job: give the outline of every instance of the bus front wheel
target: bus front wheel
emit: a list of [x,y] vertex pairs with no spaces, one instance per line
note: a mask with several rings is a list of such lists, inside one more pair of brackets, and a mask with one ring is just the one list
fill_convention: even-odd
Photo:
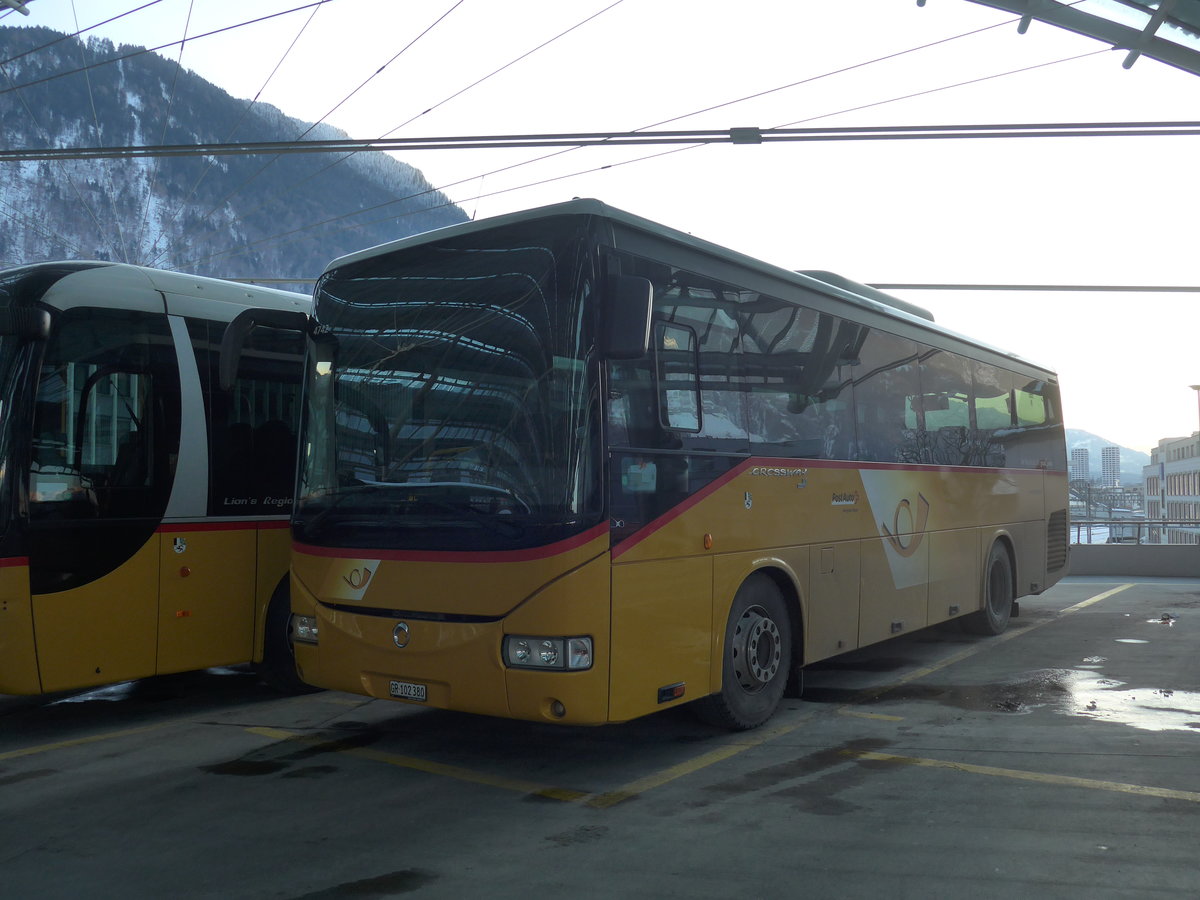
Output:
[[992,546],[985,568],[982,587],[984,608],[961,619],[965,632],[982,635],[998,635],[1005,631],[1012,613],[1015,596],[1013,571],[1010,553],[1004,544],[997,542]]
[[279,693],[293,695],[315,692],[319,689],[302,682],[297,671],[289,633],[290,599],[286,578],[275,591],[269,604],[265,624],[263,661],[258,667],[260,678],[268,687]]
[[745,730],[758,727],[773,715],[783,695],[791,668],[791,624],[787,606],[777,586],[767,575],[750,575],[737,592],[730,609],[722,655],[722,688],[720,692],[703,698],[694,705],[700,718],[711,724],[735,730]]

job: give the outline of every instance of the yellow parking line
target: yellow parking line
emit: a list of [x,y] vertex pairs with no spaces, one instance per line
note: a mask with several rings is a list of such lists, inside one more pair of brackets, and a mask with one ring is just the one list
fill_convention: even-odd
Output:
[[837,710],[839,715],[866,719],[897,722],[904,721],[904,717],[898,716],[874,713],[868,713],[843,707]]
[[1053,785],[1068,786],[1200,803],[1200,792],[1186,791],[1068,776],[1054,775],[1027,771],[888,754],[873,751],[843,750],[842,754],[860,759],[923,767],[950,769],[969,773],[1020,780]]
[[31,747],[0,753],[0,761],[12,759],[109,740],[147,732],[164,727],[167,723],[159,724],[107,733]]
[[596,808],[608,808],[636,796],[739,754],[744,751],[756,747],[796,729],[813,714],[809,713],[800,720],[791,724],[770,729],[764,729],[733,743],[725,744],[707,753],[635,780],[615,790],[591,796],[586,801],[587,805]]
[[328,746],[330,751],[412,770],[521,793],[569,802],[580,801],[591,795],[587,792],[558,788],[524,780],[492,775],[456,766],[438,763],[410,756],[388,753],[370,748],[349,746],[339,747],[337,741],[276,728],[260,727],[248,727],[247,732],[276,740],[285,740],[313,746]]
[[1114,595],[1134,586],[1132,583],[1123,584],[1094,596],[1061,611],[1062,614],[1069,614],[1109,598]]
[[[592,793],[548,786],[522,780],[493,775],[413,757],[359,747],[331,748],[336,752],[449,778],[567,802],[581,802],[593,808],[610,808],[624,801],[725,760],[793,731],[814,714],[809,713],[793,724],[757,731],[751,737],[725,744],[701,755],[632,781],[612,791]],[[840,708],[838,712],[845,715],[889,721],[903,721],[903,717],[859,712],[851,707],[875,698],[889,690],[925,676],[967,658],[1000,641],[1014,638],[1055,620],[1048,620],[998,636],[996,640],[970,647],[939,662],[914,671],[884,687],[863,692],[862,698]],[[290,740],[311,745],[336,744],[323,739],[281,729],[251,727],[248,732],[279,740]],[[1073,612],[1103,600],[1134,585],[1124,584],[1063,610],[1063,614]],[[946,763],[941,766],[982,772],[987,767],[970,767]],[[1085,783],[1087,779],[1057,779],[1057,783]],[[1010,777],[1022,776],[1039,781],[1035,773],[1016,773]],[[911,764],[940,765],[935,761],[913,760]],[[862,758],[891,758],[860,752]],[[1129,792],[1139,792],[1138,786],[1128,785]],[[1151,793],[1160,789],[1140,789],[1141,793]],[[989,773],[996,774],[1010,771],[997,769]],[[1055,780],[1053,776],[1043,776],[1041,780]],[[1109,783],[1089,782],[1094,786]],[[895,757],[897,762],[908,758]],[[1167,792],[1172,796],[1182,792]]]

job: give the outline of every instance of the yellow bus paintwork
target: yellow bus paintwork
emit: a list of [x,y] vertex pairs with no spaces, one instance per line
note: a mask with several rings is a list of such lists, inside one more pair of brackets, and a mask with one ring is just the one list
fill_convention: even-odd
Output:
[[[733,595],[750,573],[766,569],[781,586],[799,627],[805,664],[982,609],[984,563],[997,540],[1012,550],[1018,595],[1042,590],[1064,573],[1047,571],[1046,514],[1066,506],[1066,473],[1026,470],[784,460],[750,460],[711,487],[610,550],[606,533],[564,553],[517,561],[493,561],[485,554],[471,555],[334,551],[297,545],[293,558],[293,610],[319,619],[319,645],[296,644],[296,656],[303,678],[322,686],[387,698],[392,680],[426,684],[429,706],[495,715],[583,724],[623,721],[720,690],[724,631]],[[506,668],[500,656],[504,634],[591,636],[595,643],[593,668],[582,673]],[[658,689],[682,682],[683,697],[660,703]],[[392,631],[399,620],[410,626],[408,646],[397,647]],[[480,621],[431,621],[420,616],[466,613]],[[566,711],[556,716],[555,699]]]

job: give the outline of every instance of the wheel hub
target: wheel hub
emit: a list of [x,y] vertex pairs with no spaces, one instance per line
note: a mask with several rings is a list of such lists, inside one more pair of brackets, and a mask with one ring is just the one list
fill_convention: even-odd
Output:
[[779,628],[762,607],[752,606],[745,611],[736,625],[732,649],[735,674],[744,690],[752,692],[762,689],[775,677],[779,670],[782,657],[782,641]]

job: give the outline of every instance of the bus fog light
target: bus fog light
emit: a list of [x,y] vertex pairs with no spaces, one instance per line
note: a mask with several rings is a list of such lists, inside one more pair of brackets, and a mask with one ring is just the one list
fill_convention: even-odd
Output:
[[592,668],[592,639],[588,637],[558,637],[506,635],[503,644],[503,657],[507,667],[548,670],[585,670]]
[[567,639],[567,668],[575,670],[588,669],[592,667],[592,646],[591,639],[587,637]]
[[319,629],[316,617],[308,616],[293,615],[291,619],[291,634],[293,641],[297,642],[315,644],[319,643]]

